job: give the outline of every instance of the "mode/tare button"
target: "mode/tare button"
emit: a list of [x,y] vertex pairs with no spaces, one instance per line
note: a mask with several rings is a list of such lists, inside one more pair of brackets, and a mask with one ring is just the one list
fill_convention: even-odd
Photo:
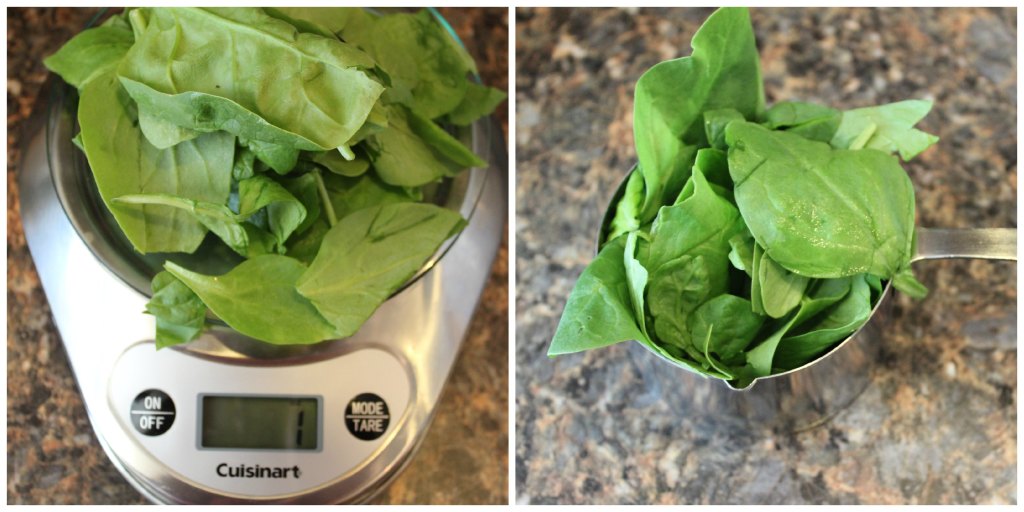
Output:
[[130,412],[130,420],[136,430],[145,436],[158,436],[168,431],[173,424],[176,412],[173,400],[163,391],[156,389],[149,389],[140,393],[133,401]]
[[357,438],[366,441],[374,440],[382,436],[387,430],[390,420],[389,408],[383,398],[373,393],[363,393],[350,400],[345,412],[345,422],[350,433]]

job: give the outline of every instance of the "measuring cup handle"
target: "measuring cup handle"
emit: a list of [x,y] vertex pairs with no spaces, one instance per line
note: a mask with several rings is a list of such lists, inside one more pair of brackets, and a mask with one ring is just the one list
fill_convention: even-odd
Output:
[[1017,261],[1016,228],[945,229],[933,228],[918,228],[916,250],[912,262],[927,259],[968,258],[1006,260]]

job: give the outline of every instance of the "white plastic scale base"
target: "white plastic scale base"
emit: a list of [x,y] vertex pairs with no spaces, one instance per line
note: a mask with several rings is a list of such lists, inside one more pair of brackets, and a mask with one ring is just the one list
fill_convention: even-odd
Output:
[[[485,186],[470,223],[439,264],[417,282],[382,305],[355,336],[333,343],[333,348],[313,356],[273,360],[234,353],[227,357],[213,357],[179,349],[154,350],[154,318],[142,313],[148,299],[125,284],[94,256],[69,222],[55,192],[47,159],[45,130],[41,130],[29,141],[19,179],[23,222],[28,243],[93,427],[104,450],[132,485],[152,501],[166,503],[334,503],[367,501],[400,471],[422,439],[485,284],[500,240],[506,214],[506,175],[503,144],[490,144],[496,164],[486,172]],[[203,448],[199,440],[202,397],[222,395],[302,397],[317,403],[319,416],[304,427],[307,434],[318,436],[313,450]],[[346,419],[371,432],[370,439],[358,439]],[[196,344],[216,345],[217,340],[199,339]]]

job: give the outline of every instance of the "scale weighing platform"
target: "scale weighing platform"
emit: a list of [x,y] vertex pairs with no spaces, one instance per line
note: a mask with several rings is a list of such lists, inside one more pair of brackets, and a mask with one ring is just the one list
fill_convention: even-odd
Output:
[[441,390],[452,368],[496,255],[507,211],[507,162],[502,134],[489,118],[472,125],[472,149],[490,163],[489,168],[463,172],[450,205],[470,221],[463,232],[445,245],[409,286],[386,301],[353,337],[309,346],[280,347],[254,342],[225,327],[213,326],[193,343],[157,351],[154,344],[155,318],[143,313],[148,287],[147,263],[116,241],[116,229],[93,192],[85,157],[71,145],[74,111],[59,94],[51,96],[46,126],[29,139],[19,177],[22,216],[27,241],[93,427],[105,452],[125,478],[148,499],[162,503],[322,503],[365,502],[386,486],[410,460],[430,424]]

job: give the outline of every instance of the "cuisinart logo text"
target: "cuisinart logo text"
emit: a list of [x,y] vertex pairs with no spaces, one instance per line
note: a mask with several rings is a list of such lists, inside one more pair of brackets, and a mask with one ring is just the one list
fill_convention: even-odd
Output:
[[275,479],[293,477],[297,479],[301,476],[301,471],[298,466],[288,467],[269,467],[257,465],[249,465],[243,464],[232,466],[226,463],[221,463],[216,468],[217,474],[222,477],[233,478],[273,478]]

